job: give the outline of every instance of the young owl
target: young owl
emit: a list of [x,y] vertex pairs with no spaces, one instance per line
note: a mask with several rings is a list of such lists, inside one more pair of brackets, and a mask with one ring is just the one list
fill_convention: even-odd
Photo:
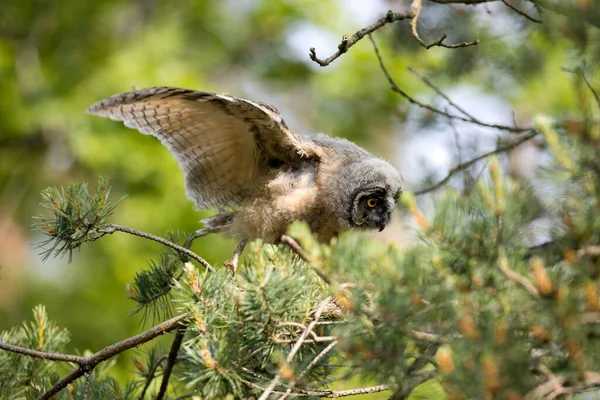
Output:
[[170,87],[153,87],[112,96],[91,106],[88,113],[122,121],[126,126],[156,137],[172,152],[184,174],[186,193],[199,209],[216,208],[219,213],[202,221],[205,227],[200,234],[222,232],[241,240],[230,265],[235,269],[239,257],[248,240],[259,238],[271,243],[277,243],[293,221],[305,221],[323,243],[345,230],[359,228],[383,230],[389,222],[401,188],[401,175],[390,164],[349,141],[324,135],[302,136],[292,133],[276,109],[266,104],[224,95]]

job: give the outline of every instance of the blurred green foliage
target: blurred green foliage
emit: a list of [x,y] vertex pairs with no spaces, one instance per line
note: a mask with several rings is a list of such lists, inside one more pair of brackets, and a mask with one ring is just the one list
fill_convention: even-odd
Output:
[[[58,325],[67,327],[73,336],[67,351],[97,349],[140,331],[140,318],[126,316],[137,304],[127,299],[126,284],[133,281],[136,272],[162,253],[161,246],[125,235],[107,237],[75,254],[72,264],[65,258],[42,263],[34,244],[44,239],[30,231],[31,217],[40,213],[39,194],[46,186],[95,181],[98,175],[110,176],[114,193],[129,195],[112,216],[113,222],[161,235],[171,230],[193,231],[208,212],[196,212],[184,195],[183,181],[175,161],[157,141],[109,121],[86,116],[83,112],[93,102],[132,87],[167,85],[221,92],[258,99],[279,107],[292,129],[302,133],[322,132],[349,138],[392,160],[402,143],[420,131],[405,132],[405,123],[412,114],[426,120],[434,117],[410,107],[389,90],[366,39],[330,66],[322,69],[308,59],[308,46],[315,46],[319,55],[332,54],[342,34],[349,34],[365,25],[365,19],[349,8],[377,9],[382,16],[389,7],[402,12],[408,7],[408,1],[370,2],[265,0],[223,1],[110,0],[98,2],[75,0],[7,0],[0,7],[0,268],[0,330],[24,321],[35,304],[44,303]],[[410,65],[432,77],[443,88],[451,88],[459,82],[508,101],[518,121],[530,121],[534,114],[581,115],[581,99],[588,96],[581,80],[561,71],[561,67],[577,67],[586,58],[592,83],[598,87],[600,80],[594,69],[600,57],[597,1],[551,2],[559,12],[544,10],[542,24],[534,24],[499,4],[474,7],[434,5],[426,2],[421,23],[422,35],[428,42],[447,32],[449,42],[480,38],[480,46],[454,50],[435,48],[425,51],[410,36],[407,22],[388,26],[376,34],[391,73],[405,90],[430,99],[431,93],[406,70]],[[198,240],[193,249],[215,265],[227,258],[236,243],[216,235]],[[118,379],[130,368],[131,360],[122,357],[116,367]],[[304,55],[297,49],[305,44]]]

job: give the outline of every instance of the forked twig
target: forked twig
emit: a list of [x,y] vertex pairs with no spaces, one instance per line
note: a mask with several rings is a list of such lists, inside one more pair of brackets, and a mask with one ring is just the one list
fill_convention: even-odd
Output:
[[458,120],[480,126],[509,132],[518,133],[528,132],[535,129],[531,127],[525,127],[525,128],[509,126],[500,124],[493,124],[480,121],[471,117],[466,117],[459,115],[451,114],[445,111],[439,109],[428,104],[422,103],[406,93],[405,91],[400,88],[390,74],[386,67],[377,45],[375,41],[371,35],[368,35],[371,41],[378,61],[381,69],[389,84],[392,90],[400,95],[413,104],[450,119]]
[[479,44],[479,39],[469,42],[465,42],[454,44],[449,45],[444,43],[447,36],[444,33],[439,40],[428,44],[421,38],[418,32],[418,23],[421,11],[422,11],[422,0],[414,0],[411,4],[411,12],[413,16],[410,23],[411,31],[413,36],[417,41],[422,46],[426,49],[437,46],[452,49],[471,46]]
[[341,42],[338,46],[338,50],[332,55],[325,59],[319,59],[316,54],[316,51],[314,47],[310,48],[310,52],[309,55],[311,59],[322,67],[324,67],[330,64],[347,51],[351,47],[361,40],[364,36],[373,32],[387,24],[402,20],[413,18],[413,13],[394,13],[393,11],[389,10],[385,16],[379,19],[374,23],[358,31],[350,37],[344,35]]

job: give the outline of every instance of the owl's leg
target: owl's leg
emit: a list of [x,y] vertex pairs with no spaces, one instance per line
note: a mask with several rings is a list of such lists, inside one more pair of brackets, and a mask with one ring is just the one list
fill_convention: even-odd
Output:
[[206,218],[200,221],[204,224],[203,228],[196,231],[187,238],[186,243],[186,247],[190,248],[195,239],[214,233],[220,233],[226,231],[230,226],[234,217],[235,213],[221,213],[216,215]]
[[237,266],[241,255],[248,242],[249,241],[245,239],[240,241],[231,259],[224,262],[225,267],[228,269],[232,276],[236,275]]

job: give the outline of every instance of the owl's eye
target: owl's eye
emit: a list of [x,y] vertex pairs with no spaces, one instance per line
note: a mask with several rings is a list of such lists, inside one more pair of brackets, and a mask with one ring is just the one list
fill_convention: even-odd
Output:
[[371,198],[369,198],[366,203],[368,207],[373,208],[377,205],[377,199]]

